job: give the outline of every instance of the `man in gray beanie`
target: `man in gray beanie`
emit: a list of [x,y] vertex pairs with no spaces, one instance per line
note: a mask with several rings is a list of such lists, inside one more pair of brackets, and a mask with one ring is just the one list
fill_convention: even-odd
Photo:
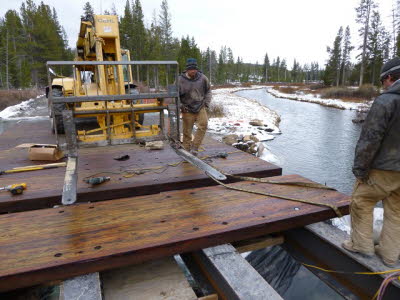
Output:
[[[396,57],[383,65],[380,76],[384,92],[375,99],[367,116],[360,135],[356,148],[353,168],[353,172],[357,180],[354,187],[350,209],[352,231],[350,240],[345,241],[342,245],[347,250],[360,253],[369,256],[375,253],[380,257],[386,266],[393,267],[398,263],[400,252],[400,79],[400,58]],[[383,200],[384,217],[383,226],[378,245],[374,247],[373,234],[373,211],[376,203]]]
[[[187,151],[191,151],[192,154],[197,156],[199,148],[206,132],[208,123],[208,119],[206,109],[210,105],[211,99],[211,90],[209,80],[203,73],[198,70],[197,60],[193,58],[188,58],[186,65],[186,69],[178,78],[179,89],[183,124],[183,146]],[[192,141],[192,130],[196,123],[197,129],[193,142]]]

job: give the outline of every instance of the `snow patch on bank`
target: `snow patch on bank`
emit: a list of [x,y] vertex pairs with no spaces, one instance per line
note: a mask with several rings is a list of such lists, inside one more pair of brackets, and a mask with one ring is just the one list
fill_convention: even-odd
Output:
[[[208,131],[215,134],[220,135],[234,134],[241,135],[254,135],[261,141],[265,141],[274,139],[274,134],[281,134],[278,126],[280,118],[278,114],[257,102],[257,101],[239,96],[233,93],[244,89],[245,88],[226,88],[212,91],[213,96],[211,105],[218,105],[222,107],[224,111],[224,117],[220,118],[209,118]],[[259,127],[250,125],[249,122],[254,119],[261,120],[264,126]],[[257,88],[251,87],[246,89],[259,89]]]
[[11,106],[8,107],[1,111],[0,112],[0,119],[7,120],[37,120],[48,119],[48,117],[46,116],[38,116],[36,115],[37,113],[35,109],[32,109],[32,106],[33,102],[42,97],[44,97],[44,95],[40,95],[35,98],[32,98],[15,105]]
[[[239,136],[253,135],[259,140],[258,149],[263,148],[257,153],[261,153],[260,158],[271,163],[280,164],[279,160],[268,148],[262,141],[266,141],[274,139],[276,135],[281,133],[279,128],[280,116],[275,112],[264,106],[257,101],[236,95],[235,92],[243,90],[248,90],[261,89],[266,87],[255,86],[247,88],[228,88],[213,90],[212,93],[213,96],[211,105],[222,106],[224,113],[224,117],[218,118],[210,118],[208,124],[208,132],[220,141],[225,136],[231,134],[235,134]],[[256,118],[262,122],[263,126],[253,126],[248,123]]]
[[266,91],[275,97],[305,102],[315,103],[330,107],[341,109],[355,110],[361,112],[369,111],[368,110],[372,103],[372,101],[366,103],[346,102],[339,99],[324,99],[320,98],[320,95],[306,94],[288,94],[280,92],[276,90],[271,87],[267,87]]
[[[379,235],[381,231],[383,223],[383,208],[379,207],[375,207],[377,208],[374,208],[374,225],[373,223],[374,230],[374,241],[378,240]],[[351,231],[351,222],[350,217],[349,215],[341,218],[336,218],[332,219],[332,225],[340,229],[350,235]]]

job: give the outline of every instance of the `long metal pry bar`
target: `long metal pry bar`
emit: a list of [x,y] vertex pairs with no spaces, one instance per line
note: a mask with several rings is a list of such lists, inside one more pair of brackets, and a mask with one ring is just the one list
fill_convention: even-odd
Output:
[[78,150],[76,133],[76,129],[72,110],[65,110],[62,112],[65,131],[66,145],[67,146],[68,158],[63,188],[62,197],[62,205],[69,205],[75,203],[77,199],[77,184],[78,176],[77,172],[78,156]]
[[180,149],[175,149],[175,150],[177,154],[188,162],[195,166],[199,169],[203,171],[207,174],[207,173],[213,177],[219,180],[227,180],[226,176],[199,158],[193,155],[189,152],[183,149],[184,148],[178,148]]

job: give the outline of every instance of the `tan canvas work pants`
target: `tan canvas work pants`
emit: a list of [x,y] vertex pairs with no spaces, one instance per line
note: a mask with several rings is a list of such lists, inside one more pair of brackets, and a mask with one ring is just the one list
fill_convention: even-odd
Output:
[[[192,113],[188,112],[182,113],[183,125],[183,147],[188,151],[193,150],[197,152],[202,142],[207,129],[208,119],[205,106],[197,113]],[[192,141],[192,132],[195,123],[197,127],[193,142]]]
[[373,169],[370,171],[368,183],[356,182],[352,196],[352,200],[350,208],[352,229],[351,236],[354,249],[366,252],[374,252],[373,235],[373,210],[377,202],[383,199],[384,217],[382,230],[379,241],[380,253],[384,258],[393,261],[397,261],[400,254],[400,172]]

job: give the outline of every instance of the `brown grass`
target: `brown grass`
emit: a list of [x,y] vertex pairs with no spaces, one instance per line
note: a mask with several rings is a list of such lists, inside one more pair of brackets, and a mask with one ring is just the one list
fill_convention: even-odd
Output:
[[242,82],[240,86],[243,87],[248,88],[252,86],[254,84],[250,82],[243,82],[243,84]]
[[233,88],[238,87],[232,84],[222,84],[220,85],[214,85],[212,86],[212,90],[220,89],[225,88]]
[[28,89],[24,90],[0,90],[0,111],[11,105],[15,105],[21,102],[35,97],[41,94],[39,90],[35,89]]
[[207,108],[207,114],[209,118],[220,118],[225,116],[224,110],[222,105],[211,102],[210,106],[211,107]]
[[280,92],[288,94],[295,94],[301,92],[308,94],[313,94],[315,95],[320,94],[322,98],[330,98],[339,99],[346,102],[360,102],[369,101],[379,95],[378,90],[374,86],[370,85],[364,85],[359,88],[337,87],[331,87],[327,88],[322,84],[289,84],[282,86],[282,84],[274,84],[272,88]]
[[370,85],[364,85],[358,88],[354,89],[343,87],[333,87],[325,89],[320,91],[321,98],[337,98],[346,101],[359,101],[370,100],[375,97],[379,95],[378,90],[374,86]]
[[274,87],[274,89],[276,89],[280,92],[290,94],[295,94],[297,90],[298,90],[300,89],[288,86],[281,86],[277,87]]

